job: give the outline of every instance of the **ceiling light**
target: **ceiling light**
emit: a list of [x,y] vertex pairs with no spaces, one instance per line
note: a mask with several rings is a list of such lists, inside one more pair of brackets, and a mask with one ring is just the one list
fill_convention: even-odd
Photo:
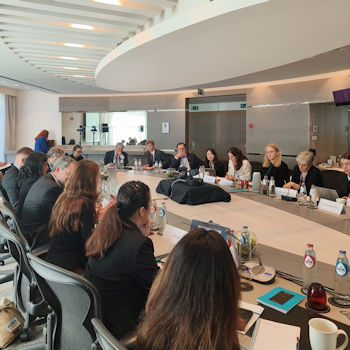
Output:
[[62,67],[63,69],[70,70],[79,70],[79,68],[75,67]]
[[81,29],[90,30],[94,30],[94,27],[90,25],[78,24],[72,23],[74,24],[69,25],[73,28]]
[[72,77],[79,78],[86,78],[86,76],[82,75],[72,75]]
[[74,57],[60,56],[59,57],[60,59],[71,60],[78,60],[78,58]]
[[64,43],[64,47],[65,46],[73,47],[84,48],[84,45],[80,44],[72,43]]
[[94,0],[95,2],[107,4],[121,6],[121,4],[119,0]]

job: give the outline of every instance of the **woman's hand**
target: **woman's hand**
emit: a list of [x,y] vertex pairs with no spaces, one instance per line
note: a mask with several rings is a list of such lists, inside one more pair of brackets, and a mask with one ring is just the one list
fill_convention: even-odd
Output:
[[291,181],[289,182],[283,186],[283,188],[292,189],[298,190],[300,189],[300,185],[294,182]]
[[231,175],[227,174],[226,173],[225,179],[233,181],[235,180],[235,177]]

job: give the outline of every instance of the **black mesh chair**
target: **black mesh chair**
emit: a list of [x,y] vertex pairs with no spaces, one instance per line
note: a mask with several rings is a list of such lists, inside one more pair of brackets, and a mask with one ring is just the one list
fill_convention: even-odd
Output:
[[91,322],[92,318],[101,318],[100,303],[100,297],[96,288],[87,280],[81,276],[47,262],[31,253],[27,253],[28,260],[36,275],[37,281],[45,299],[50,306],[52,310],[47,319],[47,325],[45,331],[46,345],[48,350],[83,350],[98,349],[96,342],[95,344],[96,336]]
[[322,178],[323,182],[323,187],[333,189],[335,189],[340,197],[348,194],[347,183],[348,183],[347,176],[344,172],[333,170],[322,170],[321,173]]
[[108,330],[104,325],[100,319],[95,318],[91,320],[91,321],[96,333],[97,341],[100,346],[103,350],[127,350],[127,348],[122,345]]
[[21,341],[29,341],[29,336],[28,329],[32,326],[44,323],[46,321],[45,317],[48,312],[48,306],[42,296],[38,286],[34,272],[29,264],[23,244],[17,235],[11,231],[3,218],[0,218],[0,238],[6,240],[11,254],[17,263],[14,278],[14,301],[17,307],[21,312],[25,321],[23,329],[20,336]]

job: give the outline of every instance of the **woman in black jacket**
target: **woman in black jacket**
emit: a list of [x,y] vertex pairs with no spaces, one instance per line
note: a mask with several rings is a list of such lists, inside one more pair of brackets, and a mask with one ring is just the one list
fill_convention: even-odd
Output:
[[148,186],[142,182],[131,181],[126,183],[119,189],[115,205],[109,208],[95,230],[86,243],[86,254],[89,258],[86,268],[85,277],[95,285],[101,295],[102,309],[102,317],[107,328],[118,338],[137,327],[139,316],[145,305],[151,285],[158,270],[154,255],[153,242],[146,236],[149,234],[151,222],[149,218],[151,207],[151,198]]
[[221,177],[225,177],[226,173],[226,168],[225,164],[218,159],[217,154],[215,150],[211,148],[207,148],[205,155],[206,154],[204,162],[205,168],[210,168],[215,169],[215,175]]

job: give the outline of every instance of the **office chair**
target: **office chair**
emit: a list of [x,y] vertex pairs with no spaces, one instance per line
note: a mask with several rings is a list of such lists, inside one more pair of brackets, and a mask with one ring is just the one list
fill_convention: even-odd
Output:
[[[49,312],[47,304],[43,298],[39,289],[34,272],[30,266],[27,258],[25,248],[19,238],[9,228],[3,218],[0,218],[0,238],[6,240],[12,257],[14,258],[17,263],[14,276],[14,300],[15,304],[22,314],[25,321],[23,329],[20,336],[20,341],[29,341],[29,336],[28,329],[32,326],[41,324],[45,322],[45,315]],[[39,321],[38,318],[42,318]]]
[[31,253],[27,253],[28,260],[35,273],[41,291],[45,299],[51,308],[51,311],[47,318],[47,324],[44,332],[47,350],[83,350],[98,349],[96,342],[95,344],[96,336],[91,321],[92,318],[101,318],[100,303],[100,297],[96,288],[87,280],[81,276],[47,262],[36,256]]
[[102,349],[103,350],[127,350],[127,348],[122,345],[108,330],[103,324],[101,320],[94,317],[91,321],[95,331],[98,343]]
[[333,170],[322,170],[321,173],[322,178],[323,182],[323,187],[327,188],[334,189],[337,191],[338,195],[342,195],[347,192],[347,176],[344,172]]

